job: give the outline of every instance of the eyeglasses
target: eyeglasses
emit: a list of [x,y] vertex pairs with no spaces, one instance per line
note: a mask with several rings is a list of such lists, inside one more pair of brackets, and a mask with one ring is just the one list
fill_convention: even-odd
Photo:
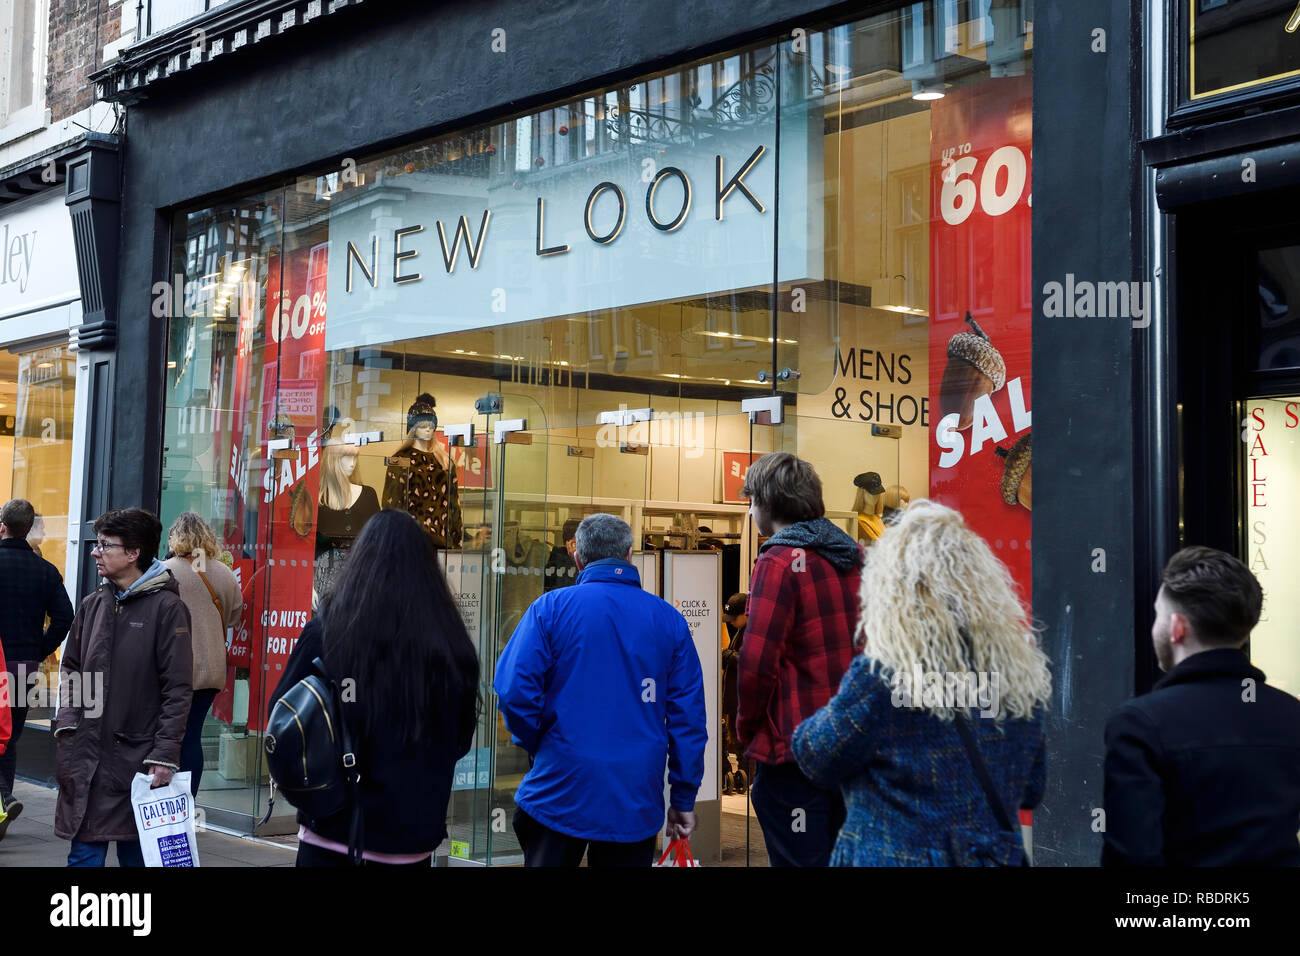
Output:
[[91,552],[93,553],[97,552],[102,553],[109,551],[115,548],[120,548],[124,549],[127,547],[123,544],[117,543],[108,543],[101,541],[97,541],[96,545],[92,547]]

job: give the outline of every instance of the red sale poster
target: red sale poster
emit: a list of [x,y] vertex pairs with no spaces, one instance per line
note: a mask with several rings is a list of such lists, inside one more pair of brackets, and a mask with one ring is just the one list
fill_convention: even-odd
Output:
[[319,475],[325,317],[326,242],[311,247],[290,251],[280,260],[273,256],[269,264],[262,401],[267,467],[263,474],[262,508],[270,510],[268,562],[253,576],[253,666],[250,676],[249,730],[261,730],[265,724],[265,694],[277,684],[296,641],[311,615]]
[[248,432],[256,424],[249,421],[250,395],[254,343],[258,329],[257,310],[258,282],[248,279],[239,284],[239,322],[233,363],[232,402],[229,452],[224,458],[226,477],[225,513],[221,531],[224,546],[235,555],[235,571],[239,578],[243,602],[243,609],[240,625],[227,649],[227,673],[226,686],[213,702],[213,716],[226,723],[232,723],[236,669],[251,669],[254,626],[254,561],[241,556],[245,540],[245,521],[250,481],[254,488],[261,486],[260,469],[265,465],[262,456],[249,456],[250,445],[255,449],[257,436]]
[[1026,604],[1031,600],[1031,262],[1032,76],[993,79],[954,91],[933,105],[931,116],[930,343],[930,397],[933,427],[930,451],[930,497],[957,510],[1009,568]]
[[456,465],[458,486],[461,491],[492,488],[488,436],[482,433],[475,435],[474,446],[457,445],[454,449],[449,449],[449,443],[445,434],[439,431],[435,437],[444,450],[448,450]]
[[722,474],[722,493],[721,502],[749,504],[749,499],[742,497],[741,492],[749,466],[760,457],[763,453],[731,452],[723,451],[722,456],[723,467]]

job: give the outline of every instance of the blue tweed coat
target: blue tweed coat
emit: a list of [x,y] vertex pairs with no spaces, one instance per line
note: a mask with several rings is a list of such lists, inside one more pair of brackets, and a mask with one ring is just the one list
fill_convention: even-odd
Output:
[[[832,866],[986,866],[1019,865],[1023,856],[1021,833],[1003,831],[989,806],[953,722],[944,722],[919,707],[893,706],[890,684],[872,670],[872,660],[859,654],[842,680],[837,696],[797,728],[792,745],[801,770],[818,786],[843,789],[847,815],[831,856]],[[1011,814],[1018,808],[1031,809],[1041,801],[1045,784],[1045,743],[1041,708],[1032,719],[1006,719],[1000,729],[994,720],[972,716],[971,723],[989,772]]]

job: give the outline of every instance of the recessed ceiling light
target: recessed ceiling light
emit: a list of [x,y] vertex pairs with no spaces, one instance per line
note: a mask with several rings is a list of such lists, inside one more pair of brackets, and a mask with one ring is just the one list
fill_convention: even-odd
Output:
[[919,101],[931,101],[941,99],[946,95],[943,81],[928,81],[913,80],[912,85],[912,99]]

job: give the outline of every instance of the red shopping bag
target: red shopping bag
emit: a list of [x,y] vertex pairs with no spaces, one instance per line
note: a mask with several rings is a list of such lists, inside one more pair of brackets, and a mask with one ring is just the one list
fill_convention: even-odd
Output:
[[[700,867],[700,862],[694,859],[690,849],[689,842],[686,838],[679,838],[673,840],[668,844],[659,860],[654,866],[659,867]],[[671,854],[672,858],[671,862],[666,862]]]

